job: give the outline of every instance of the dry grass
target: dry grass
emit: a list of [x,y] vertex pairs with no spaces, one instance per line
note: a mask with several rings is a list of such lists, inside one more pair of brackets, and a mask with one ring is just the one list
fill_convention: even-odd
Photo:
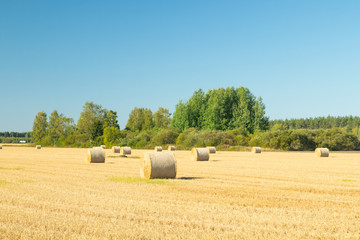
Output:
[[[219,152],[207,162],[193,162],[189,151],[175,151],[178,166],[177,179],[161,180],[139,180],[139,159],[129,158],[107,158],[106,164],[90,164],[85,161],[86,149],[67,149],[45,148],[38,152],[35,148],[12,148],[3,149],[0,154],[0,239],[360,239],[360,153],[342,153],[332,152],[329,158],[317,158],[314,153],[263,152],[259,155],[254,155],[249,152]],[[133,150],[133,156],[140,156],[141,151]],[[106,149],[107,156],[112,156],[111,149]]]

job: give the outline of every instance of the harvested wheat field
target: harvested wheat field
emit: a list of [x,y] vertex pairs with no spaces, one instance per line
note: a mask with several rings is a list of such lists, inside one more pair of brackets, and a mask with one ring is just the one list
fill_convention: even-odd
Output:
[[34,148],[4,147],[0,152],[0,239],[255,239],[360,239],[360,153],[331,152],[329,158],[319,158],[312,152],[267,152],[257,155],[246,152],[218,152],[210,157],[209,161],[192,161],[190,151],[174,151],[177,162],[177,179],[160,179],[144,180],[139,178],[139,157],[142,151],[132,149],[132,155],[126,158],[119,157],[109,149],[105,149],[106,163],[89,164],[85,159],[88,149],[75,149],[43,148],[39,151]]

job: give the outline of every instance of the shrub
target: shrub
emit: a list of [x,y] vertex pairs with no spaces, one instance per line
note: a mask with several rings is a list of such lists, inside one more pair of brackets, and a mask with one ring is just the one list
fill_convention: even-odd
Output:
[[330,149],[331,150],[355,150],[359,149],[360,145],[358,138],[354,135],[345,132],[345,130],[339,128],[336,128],[332,129],[328,129],[320,131],[317,135],[315,139],[315,142],[318,147],[325,147]]
[[178,145],[183,149],[189,149],[193,147],[198,147],[213,146],[224,145],[223,148],[227,148],[232,145],[233,145],[234,141],[229,135],[228,133],[223,131],[217,130],[198,130],[194,128],[190,128],[181,133],[177,139],[176,143],[177,147]]
[[152,138],[152,143],[154,143],[156,145],[161,145],[172,144],[176,143],[176,140],[179,135],[179,134],[177,131],[169,129],[164,129],[160,131]]

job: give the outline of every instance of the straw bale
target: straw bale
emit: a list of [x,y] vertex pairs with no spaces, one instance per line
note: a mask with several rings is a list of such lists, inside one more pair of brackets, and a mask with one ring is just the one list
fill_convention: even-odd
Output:
[[195,161],[208,161],[210,157],[209,155],[209,151],[208,148],[192,148],[191,155],[192,155],[192,159]]
[[121,147],[120,154],[121,155],[131,155],[131,147]]
[[106,146],[104,145],[99,146],[104,149],[106,149]]
[[112,152],[115,153],[120,153],[120,146],[113,146],[112,148]]
[[86,158],[89,163],[104,163],[105,161],[105,153],[102,147],[93,147],[92,149],[88,149],[88,152]]
[[162,152],[162,147],[160,146],[155,146],[154,150],[157,152]]
[[329,149],[327,148],[316,148],[315,153],[318,157],[329,157]]
[[257,154],[257,153],[261,153],[261,147],[253,147],[252,149],[252,153]]
[[175,178],[177,170],[176,161],[174,154],[171,152],[145,152],[140,160],[140,174],[141,178],[151,179],[156,178]]
[[41,145],[36,145],[36,149],[41,149]]
[[0,145],[0,149],[2,149],[2,145]]
[[168,150],[171,151],[175,151],[175,146],[168,146]]
[[216,152],[216,148],[213,146],[209,146],[211,147],[207,147],[210,154],[215,154]]

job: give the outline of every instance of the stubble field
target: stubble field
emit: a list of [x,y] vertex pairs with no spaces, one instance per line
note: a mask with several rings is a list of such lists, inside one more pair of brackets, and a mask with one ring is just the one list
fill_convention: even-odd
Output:
[[44,148],[40,150],[23,147],[4,147],[0,152],[0,239],[360,239],[360,153],[331,152],[330,158],[318,158],[311,152],[265,152],[255,155],[248,152],[218,152],[207,162],[193,162],[190,157],[190,151],[175,151],[178,167],[177,178],[169,180],[139,180],[139,157],[143,151],[134,149],[131,157],[121,158],[106,149],[106,164],[90,164],[85,161],[86,149],[74,149]]

